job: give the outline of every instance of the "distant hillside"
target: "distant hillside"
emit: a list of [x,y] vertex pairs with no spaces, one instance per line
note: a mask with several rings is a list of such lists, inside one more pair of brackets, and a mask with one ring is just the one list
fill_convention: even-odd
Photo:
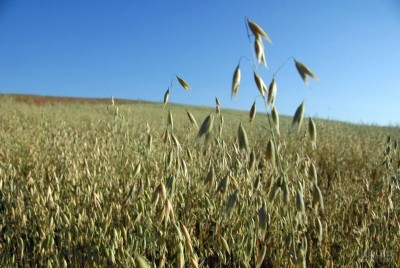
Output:
[[[72,103],[83,104],[92,104],[107,103],[111,103],[111,98],[89,98],[67,97],[48,96],[36,95],[12,94],[0,94],[0,98],[5,99],[3,98],[11,99],[17,102],[27,103],[41,106],[42,105],[56,103],[64,103],[68,104]],[[152,102],[139,100],[117,99],[113,99],[120,104],[143,103],[154,103]]]

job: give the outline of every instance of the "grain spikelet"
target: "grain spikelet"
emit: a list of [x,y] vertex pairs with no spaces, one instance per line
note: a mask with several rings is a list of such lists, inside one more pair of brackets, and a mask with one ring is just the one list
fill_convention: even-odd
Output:
[[298,108],[297,108],[293,118],[292,124],[291,128],[293,129],[293,128],[297,123],[298,128],[297,129],[297,133],[300,130],[304,115],[305,106],[304,102],[304,100]]
[[250,171],[255,169],[256,161],[256,156],[254,150],[252,150],[250,154],[250,156],[248,168]]
[[249,120],[250,124],[252,123],[255,117],[256,113],[256,103],[255,100],[252,106],[250,111]]
[[276,97],[277,87],[275,79],[272,79],[272,80],[269,86],[268,91],[268,98],[267,105],[272,106],[274,106],[274,104]]
[[184,224],[181,221],[181,228],[182,228],[185,239],[185,243],[186,249],[190,252],[188,253],[192,254],[194,253],[192,245],[190,236],[188,231]]
[[147,139],[147,148],[150,153],[152,149],[153,140],[152,136],[149,132]]
[[200,138],[205,134],[209,134],[211,132],[213,125],[214,118],[212,114],[211,114],[207,116],[203,122],[199,130],[197,137]]
[[229,246],[227,242],[223,236],[220,236],[220,239],[222,246],[227,253],[230,254],[230,250]]
[[182,150],[182,148],[177,138],[173,133],[172,135],[172,140],[174,144],[178,150]]
[[314,150],[316,149],[317,135],[316,127],[315,123],[312,118],[309,118],[309,123],[308,125],[310,138],[312,146],[313,151]]
[[239,148],[242,153],[247,153],[249,149],[249,147],[247,135],[245,130],[242,124],[240,122],[238,130],[238,134]]
[[215,100],[216,104],[216,114],[219,115],[220,115],[220,102],[218,98],[216,96]]
[[318,181],[318,177],[316,168],[314,164],[312,163],[310,167],[311,171],[311,173],[309,170],[310,177],[311,175],[311,180],[315,182],[316,184]]
[[144,257],[141,256],[137,254],[135,258],[135,261],[136,267],[141,268],[150,268],[150,267]]
[[164,95],[164,101],[163,99],[164,105],[164,110],[168,102],[169,96],[169,90],[168,88]]
[[207,184],[212,185],[214,181],[215,176],[215,172],[213,167],[211,167],[204,182],[206,183],[204,184]]
[[167,117],[167,122],[168,128],[169,126],[172,130],[174,125],[173,122],[173,117],[171,111],[169,110],[168,119]]
[[261,241],[264,241],[265,236],[268,225],[269,219],[269,215],[266,209],[265,203],[263,201],[262,207],[259,209],[258,214],[258,231],[259,237]]
[[275,148],[274,144],[272,140],[270,140],[267,145],[266,154],[266,160],[269,161],[274,164],[275,162]]
[[232,213],[238,198],[238,190],[235,190],[235,192],[231,194],[227,202],[226,208],[226,212],[229,218],[230,216],[231,218]]
[[183,78],[176,76],[177,79],[181,85],[185,90],[189,90],[191,89],[190,86]]
[[241,77],[240,65],[238,64],[234,72],[232,83],[231,93],[231,97],[232,99],[234,98],[236,99],[238,93]]
[[295,65],[298,72],[305,84],[308,84],[308,76],[309,76],[314,79],[314,80],[319,81],[318,77],[306,66],[302,63],[298,61],[294,60],[295,61]]
[[312,202],[315,210],[318,211],[318,206],[323,214],[324,211],[324,205],[323,196],[321,191],[319,187],[316,182],[317,181],[314,181],[314,185],[312,195]]
[[280,135],[279,124],[279,116],[278,112],[275,107],[275,105],[272,109],[271,115],[272,113],[272,118],[275,129],[278,136]]
[[254,44],[255,48],[255,51],[258,63],[260,64],[262,63],[266,68],[267,66],[267,65],[265,57],[264,48],[261,37],[257,36]]
[[323,229],[322,224],[318,216],[315,221],[316,228],[316,232],[319,242],[323,241],[322,240],[323,234]]
[[296,191],[296,209],[299,214],[305,214],[305,206],[303,196],[302,190],[301,192],[298,188]]
[[223,180],[220,181],[217,187],[217,192],[225,193],[228,187],[229,187],[230,181],[230,176],[228,175],[226,175]]
[[266,33],[259,25],[254,22],[247,19],[248,25],[250,29],[256,38],[259,36],[263,37],[264,39],[270,43],[272,43],[271,39],[269,37]]
[[178,246],[177,263],[177,267],[180,268],[184,268],[185,264],[184,256],[184,252],[183,247],[181,242],[179,242]]
[[264,97],[265,96],[266,86],[264,82],[260,76],[255,72],[254,73],[254,78],[257,88],[262,96]]
[[257,257],[256,268],[258,268],[262,267],[264,259],[266,255],[267,249],[267,245],[263,245],[261,250],[258,251]]
[[194,125],[197,129],[198,127],[198,125],[193,115],[186,109],[186,110],[189,120],[193,126]]

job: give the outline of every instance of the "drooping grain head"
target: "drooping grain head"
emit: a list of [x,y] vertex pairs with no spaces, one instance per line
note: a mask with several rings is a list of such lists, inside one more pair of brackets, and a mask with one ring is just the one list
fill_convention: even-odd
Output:
[[257,88],[262,96],[264,97],[265,96],[266,86],[264,82],[260,76],[255,72],[254,73],[254,78]]
[[163,99],[164,105],[164,110],[168,102],[169,96],[169,90],[168,88],[164,95],[164,101]]
[[272,163],[273,164],[275,164],[275,148],[274,144],[272,140],[270,140],[267,145],[266,154],[266,160]]
[[207,134],[209,134],[211,132],[213,125],[214,118],[212,114],[210,114],[210,115],[206,117],[201,126],[198,133],[197,137],[200,138],[204,135]]
[[315,123],[311,117],[309,119],[308,129],[309,129],[310,140],[312,145],[312,149],[314,150],[316,149],[317,137],[317,132]]
[[240,65],[238,64],[234,72],[232,83],[231,93],[231,97],[232,99],[234,98],[236,99],[238,93],[241,77]]
[[305,84],[308,84],[308,76],[309,76],[314,79],[314,80],[319,81],[318,77],[306,66],[302,63],[298,61],[294,60],[295,64],[295,66],[298,72]]
[[186,109],[186,110],[190,123],[196,127],[197,129],[198,127],[198,125],[193,115]]
[[278,136],[280,135],[279,124],[279,116],[278,112],[275,107],[274,105],[271,112],[272,116],[272,118],[275,129]]
[[247,134],[242,124],[240,122],[238,130],[238,136],[239,148],[242,153],[247,153],[249,150],[249,145],[248,141]]
[[167,119],[167,123],[168,127],[172,130],[174,126],[173,117],[171,111],[169,110],[168,118]]
[[268,88],[268,98],[267,105],[272,106],[274,106],[274,104],[276,97],[277,87],[275,79],[272,79],[272,80]]
[[261,37],[257,36],[254,45],[255,52],[257,59],[258,64],[262,64],[261,63],[266,67],[267,67],[267,63],[266,62],[264,48]]
[[267,41],[270,43],[272,43],[271,39],[269,37],[266,33],[259,25],[252,21],[248,19],[247,18],[248,25],[253,34],[256,38],[258,37],[262,37]]
[[250,111],[249,120],[250,124],[252,123],[255,117],[256,113],[256,103],[255,100],[252,106]]
[[216,96],[215,100],[216,104],[216,114],[219,115],[220,115],[220,102],[218,98]]
[[292,123],[291,130],[295,125],[299,126],[297,127],[297,131],[298,133],[301,127],[304,115],[305,106],[305,102],[303,101],[299,107],[297,108],[293,118]]
[[190,85],[182,78],[177,76],[176,77],[181,86],[186,90],[187,90],[187,91],[191,89]]

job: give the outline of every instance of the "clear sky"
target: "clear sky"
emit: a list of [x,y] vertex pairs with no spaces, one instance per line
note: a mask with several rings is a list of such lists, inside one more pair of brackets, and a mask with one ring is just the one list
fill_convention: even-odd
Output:
[[[273,45],[264,42],[269,69],[258,68],[267,86],[274,72],[291,56],[307,65],[319,77],[320,82],[310,81],[309,86],[304,85],[291,61],[276,76],[278,88],[276,106],[280,114],[292,115],[304,98],[306,105],[306,115],[358,123],[381,124],[400,124],[400,0],[349,0],[326,1],[317,0],[291,1],[287,0],[217,1],[186,1],[71,0],[0,0],[0,93],[12,93],[105,98],[109,97],[161,101],[175,74],[184,78],[193,87],[190,92],[184,91],[175,80],[170,98],[171,102],[209,106],[214,106],[214,99],[218,96],[222,107],[249,110],[258,92],[253,79],[252,64],[245,60],[241,61],[242,79],[237,100],[231,100],[231,85],[233,72],[241,56],[252,58],[244,21],[246,16],[261,26],[272,39]],[[257,109],[262,111],[262,100],[257,98]]]

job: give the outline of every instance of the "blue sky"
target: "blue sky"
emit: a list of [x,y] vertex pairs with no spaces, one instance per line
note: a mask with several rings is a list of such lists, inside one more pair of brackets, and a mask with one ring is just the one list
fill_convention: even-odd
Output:
[[[242,79],[237,100],[231,100],[231,85],[233,72],[241,56],[252,58],[244,21],[246,16],[261,26],[272,39],[273,45],[264,43],[269,70],[259,67],[259,71],[266,84],[270,82],[272,75],[287,58],[293,56],[314,71],[321,82],[312,81],[305,87],[291,60],[276,76],[278,88],[276,106],[280,114],[292,115],[302,100],[306,101],[306,115],[358,123],[381,124],[400,124],[400,2],[396,0],[352,0],[324,1],[316,0],[294,1],[271,0],[257,1],[145,1],[43,0],[39,1],[17,0],[0,0],[0,93],[12,93],[88,97],[109,97],[161,101],[175,74],[184,78],[193,87],[190,92],[183,91],[175,79],[170,98],[171,102],[209,106],[214,106],[214,98],[219,97],[222,108],[249,110],[258,93],[253,77],[253,65],[245,60],[241,61]],[[257,109],[262,111],[262,100],[257,98]]]

